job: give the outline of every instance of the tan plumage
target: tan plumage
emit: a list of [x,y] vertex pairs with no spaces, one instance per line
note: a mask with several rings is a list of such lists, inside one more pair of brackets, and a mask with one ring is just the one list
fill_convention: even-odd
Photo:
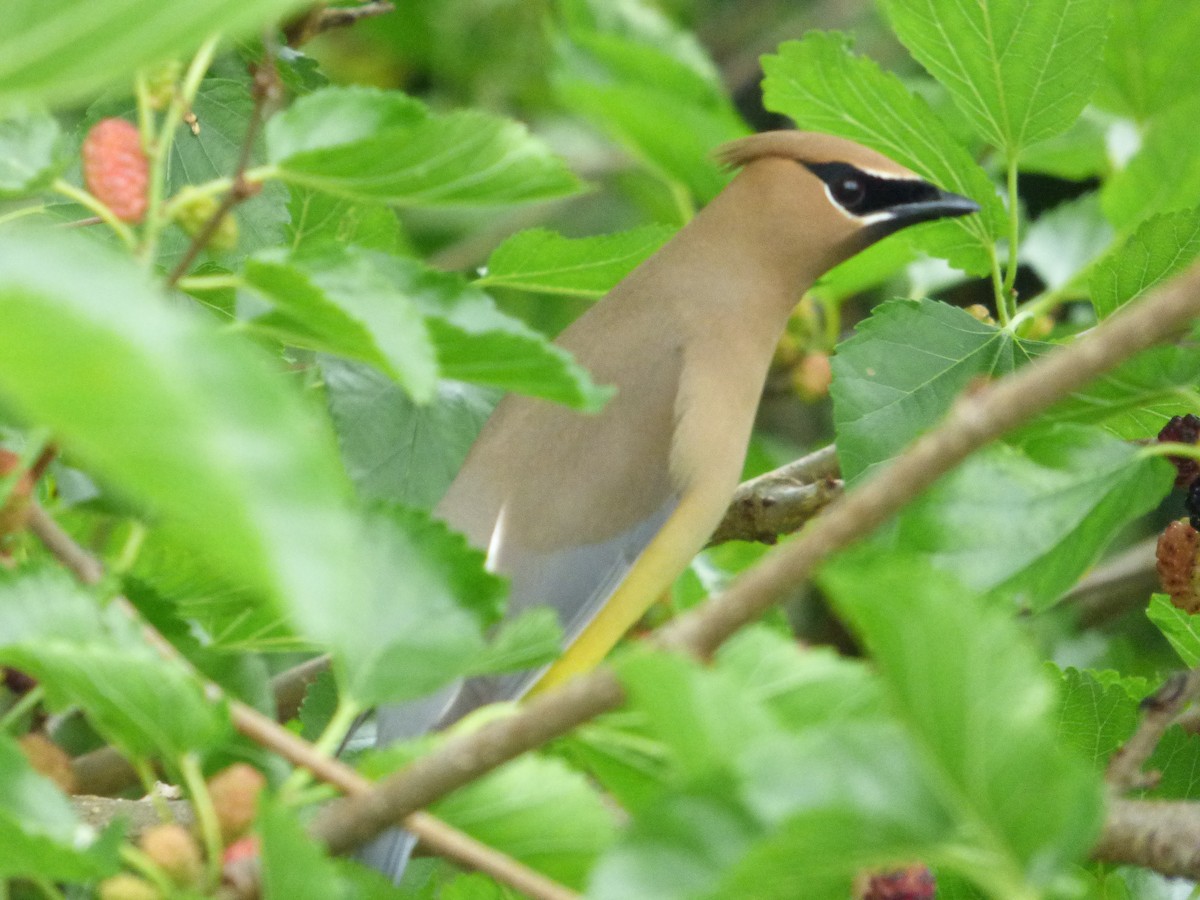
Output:
[[[558,339],[600,382],[616,386],[617,394],[597,416],[587,416],[544,401],[520,396],[505,397],[489,420],[436,513],[488,553],[490,567],[511,578],[510,615],[538,604],[557,610],[567,638],[567,653],[547,672],[471,679],[449,704],[428,704],[419,712],[444,724],[483,703],[519,697],[540,679],[545,686],[595,664],[686,567],[719,522],[739,478],[756,409],[774,349],[794,304],[821,274],[884,235],[912,222],[976,211],[975,203],[937,189],[880,154],[842,138],[792,131],[754,135],[722,148],[722,160],[741,169],[728,186],[675,237],[576,321]],[[380,713],[382,739],[413,733],[433,723],[416,721],[411,707]]]

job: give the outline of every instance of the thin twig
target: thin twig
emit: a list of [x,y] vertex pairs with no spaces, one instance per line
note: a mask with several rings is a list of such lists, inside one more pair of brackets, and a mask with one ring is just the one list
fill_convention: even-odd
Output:
[[[142,621],[137,611],[125,597],[118,597],[111,601],[142,625],[143,636],[164,656],[188,668],[203,685],[206,693],[213,702],[227,700],[233,724],[240,733],[298,766],[306,768],[319,779],[350,795],[361,797],[372,795],[373,784],[344,763],[319,753],[310,744],[255,709],[233,698],[226,698],[219,686],[202,678],[162,635]],[[433,851],[468,868],[477,870],[538,900],[577,900],[575,892],[513,859],[457,830],[428,813],[417,812],[404,819],[403,826]],[[32,509],[30,529],[58,559],[86,584],[97,584],[104,576],[103,565],[77,543],[35,502]]]
[[1120,552],[1091,571],[1064,595],[1058,603],[1076,609],[1078,623],[1085,628],[1093,628],[1112,620],[1138,607],[1144,608],[1149,595],[1160,588],[1155,562],[1157,537],[1153,536]]
[[286,25],[283,30],[287,45],[294,48],[302,45],[325,31],[350,26],[363,19],[387,14],[395,10],[394,3],[377,0],[377,2],[367,2],[355,7],[343,7],[327,8],[322,3]]
[[1182,711],[1200,696],[1200,668],[1186,672],[1175,673],[1155,692],[1141,702],[1142,718],[1135,732],[1112,756],[1106,771],[1105,779],[1111,789],[1118,793],[1123,793],[1136,789],[1148,789],[1157,784],[1159,773],[1143,773],[1142,768],[1160,742],[1166,731]]
[[[809,580],[817,564],[875,529],[971,453],[1010,430],[1029,421],[1057,402],[1132,356],[1177,334],[1200,312],[1200,269],[1197,265],[1072,343],[1045,355],[993,385],[982,387],[961,398],[941,423],[831,506],[794,540],[772,552],[736,580],[726,592],[668,625],[658,636],[658,644],[708,658],[720,644],[771,607],[797,585]],[[610,671],[599,669],[532,698],[519,713],[442,744],[437,750],[378,783],[369,796],[342,799],[320,812],[312,829],[332,846],[343,846],[349,834],[355,842],[373,836],[396,820],[481,777],[495,767],[621,705],[623,690]]]
[[85,227],[104,223],[104,219],[99,216],[92,216],[76,220],[58,223],[56,227],[63,229]]
[[226,215],[239,203],[258,193],[260,187],[245,177],[252,157],[254,145],[264,120],[264,110],[268,101],[278,96],[280,85],[273,55],[268,50],[254,72],[252,93],[253,105],[232,178],[232,185],[223,197],[216,209],[192,239],[183,256],[168,276],[166,282],[167,286],[172,286],[188,272],[195,259],[216,233]]

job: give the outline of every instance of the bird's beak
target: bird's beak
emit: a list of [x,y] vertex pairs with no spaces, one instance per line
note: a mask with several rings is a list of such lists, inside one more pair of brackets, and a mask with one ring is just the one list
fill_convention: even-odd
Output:
[[964,196],[938,189],[935,197],[892,207],[893,220],[897,228],[921,222],[966,215],[979,212],[981,208],[978,203]]

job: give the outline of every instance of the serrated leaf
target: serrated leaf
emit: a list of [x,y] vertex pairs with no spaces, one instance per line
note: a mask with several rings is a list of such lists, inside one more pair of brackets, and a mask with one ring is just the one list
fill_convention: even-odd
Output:
[[298,717],[301,727],[301,737],[310,742],[315,742],[329,724],[336,710],[338,701],[336,681],[331,671],[326,670],[320,673],[308,686],[298,712]]
[[332,652],[346,692],[364,707],[426,695],[466,671],[483,647],[483,630],[498,619],[504,582],[484,571],[482,554],[466,545],[465,539],[425,513],[399,507],[374,507],[366,517],[360,541],[369,584],[356,596],[343,596],[337,605],[325,601],[297,607],[295,615],[309,634],[319,635]]
[[57,571],[49,570],[0,579],[0,661],[37,677],[54,703],[81,705],[92,723],[107,739],[134,757],[161,755],[172,761],[187,750],[206,747],[229,733],[226,708],[207,699],[198,680],[179,665],[166,660],[145,642],[133,621],[123,620],[115,607],[100,611],[99,604]]
[[922,226],[917,246],[972,274],[983,275],[991,270],[993,244],[1006,227],[1007,215],[988,177],[933,113],[926,101],[909,90],[895,75],[882,71],[874,61],[851,54],[848,38],[836,33],[813,32],[800,41],[789,41],[779,46],[778,55],[763,57],[765,107],[792,117],[800,128],[826,132],[855,140],[882,153],[946,189],[969,196],[983,207],[980,214]]
[[444,377],[544,398],[587,411],[599,410],[612,394],[612,388],[594,385],[586,371],[566,352],[516,318],[500,312],[487,294],[455,275],[435,271],[414,260],[375,253],[369,255],[376,269],[415,304],[425,317],[437,354],[439,368]]
[[1122,306],[1135,301],[1153,286],[1184,269],[1200,252],[1200,207],[1157,215],[1145,220],[1125,242],[1108,253],[1097,263],[1089,282],[1091,300],[1100,319],[1109,316]]
[[[795,675],[808,667],[793,646],[790,666],[781,643],[772,650],[774,674],[749,671],[751,644],[719,661],[717,671],[705,671],[679,659],[630,654],[618,663],[629,700],[626,711],[644,723],[644,732],[660,740],[667,755],[667,767],[635,799],[632,825],[596,868],[589,897],[791,897],[802,884],[804,897],[844,897],[857,870],[882,860],[928,851],[953,829],[913,747],[896,725],[860,709],[847,717],[834,685],[848,672],[823,672],[830,680],[820,702],[809,699],[810,722],[792,718],[801,709],[793,704],[787,712],[776,704],[784,693],[798,697],[807,687],[805,676],[781,686],[775,678],[787,668]],[[766,694],[743,693],[743,680],[767,688]],[[771,713],[759,702],[770,697]],[[755,644],[774,640],[763,633]]]
[[1200,664],[1200,618],[1174,606],[1166,594],[1154,594],[1147,610],[1147,616],[1162,633],[1187,667],[1192,668]]
[[710,155],[718,144],[746,135],[747,130],[717,80],[697,70],[696,66],[678,59],[660,45],[621,35],[577,29],[559,42],[555,86],[563,102],[598,125],[661,178],[684,187],[690,195],[705,203],[723,188],[728,179]]
[[292,811],[277,802],[265,802],[259,812],[256,820],[261,839],[262,887],[264,900],[284,900],[305,896],[334,898],[346,896],[333,863],[328,859],[320,846],[305,834],[302,824]]
[[512,618],[500,622],[488,645],[471,664],[468,673],[472,675],[519,671],[549,664],[562,653],[562,629],[553,610],[547,607],[533,607]]
[[244,273],[247,283],[267,296],[276,309],[250,320],[255,328],[291,344],[370,362],[395,379],[419,404],[431,399],[438,374],[435,350],[423,316],[402,289],[381,275],[368,257],[350,248],[342,249],[326,246],[307,254],[290,256],[278,250],[265,252],[246,262]]
[[218,333],[208,322],[166,302],[131,261],[60,233],[0,235],[0,294],[5,310],[5,326],[0,331],[0,393],[26,416],[51,428],[75,456],[157,514],[163,527],[229,576],[272,598],[307,603],[352,591],[360,569],[355,563],[354,533],[346,504],[348,490],[330,433],[275,368],[246,344]]
[[0,37],[0,102],[14,96],[32,96],[57,104],[89,97],[106,86],[127,80],[137,68],[190,52],[214,33],[236,35],[278,20],[287,11],[304,5],[298,0],[199,0],[183,3],[164,3],[159,0],[122,0],[118,2],[95,3],[90,0],[59,0],[51,5],[37,0],[8,0],[5,9],[5,26]]
[[891,543],[905,552],[924,559],[972,589],[1013,597],[1021,605],[1041,609],[1054,602],[1093,564],[1122,527],[1155,507],[1171,486],[1171,468],[1159,460],[1139,457],[1137,449],[1093,427],[1067,424],[1032,431],[1006,444],[997,444],[976,453],[901,513]]
[[1125,167],[1106,182],[1101,193],[1103,207],[1109,219],[1117,229],[1126,233],[1154,214],[1200,207],[1200,154],[1193,153],[1191,146],[1196,121],[1200,118],[1200,96],[1191,95],[1156,116],[1143,131],[1140,148]]
[[581,774],[568,768],[561,760],[527,754],[438,802],[431,811],[454,827],[570,887],[580,887],[597,856],[611,843],[615,835],[615,817],[597,790]]
[[496,402],[495,394],[456,382],[441,381],[436,386],[434,398],[426,406],[417,406],[398,385],[372,368],[345,360],[322,358],[321,365],[329,407],[338,436],[345,468],[362,497],[430,509],[439,501],[459,469],[469,449]]
[[30,106],[23,109],[10,110],[8,115],[0,120],[0,197],[28,195],[46,184],[53,176],[58,167],[56,158],[61,134],[57,121],[42,109]]
[[667,226],[651,225],[615,234],[584,238],[568,238],[544,229],[532,229],[518,233],[504,242],[491,253],[482,276],[474,283],[488,287],[507,287],[539,292],[595,297],[605,294],[632,270],[659,249],[674,232]]
[[270,156],[282,180],[343,196],[404,206],[488,205],[516,203],[562,196],[579,191],[580,184],[567,168],[519,123],[472,109],[437,115],[429,114],[419,102],[401,94],[364,88],[330,88],[306,95],[268,123],[267,138]]
[[1063,743],[1074,748],[1083,758],[1091,760],[1097,771],[1103,771],[1111,757],[1132,733],[1137,724],[1137,702],[1146,692],[1145,686],[1138,679],[1139,697],[1134,697],[1117,672],[1096,672],[1069,668],[1061,673],[1057,732]]
[[883,0],[882,4],[898,36],[916,59],[945,86],[982,136],[1014,160],[1024,147],[1063,131],[1074,122],[1094,91],[1107,30],[1109,0],[1044,0],[1035,4],[1019,0]]
[[1064,421],[1097,424],[1123,440],[1141,440],[1154,437],[1172,416],[1188,410],[1199,412],[1190,391],[1200,378],[1200,355],[1187,346],[1163,346],[1144,351],[1052,407],[1038,420],[1043,422]]
[[1144,121],[1200,89],[1200,59],[1191,51],[1200,41],[1200,7],[1166,0],[1115,0],[1112,4],[1112,23],[1104,54],[1104,74],[1096,101],[1108,108]]
[[792,731],[821,727],[829,723],[876,718],[883,712],[883,700],[877,679],[860,661],[846,659],[830,649],[816,647],[800,649],[795,642],[762,627],[750,627],[740,632],[718,650],[717,660],[721,670],[737,683],[746,696],[762,704]]
[[862,637],[880,669],[900,717],[948,789],[942,794],[956,820],[977,823],[969,838],[975,852],[952,866],[997,896],[1034,896],[1034,886],[1047,885],[1086,855],[1102,822],[1103,811],[1099,779],[1080,758],[1059,744],[1054,733],[1055,692],[1034,653],[1006,611],[989,605],[920,561],[861,552],[841,555],[820,577],[832,599]]
[[741,760],[747,804],[767,826],[766,834],[723,879],[716,896],[728,900],[750,896],[781,899],[794,897],[802,884],[803,896],[839,900],[849,895],[848,887],[863,870],[879,867],[883,860],[916,859],[932,853],[952,836],[955,826],[947,804],[938,795],[936,784],[915,742],[893,721],[833,722],[825,728],[756,744]]
[[1106,142],[1106,123],[1098,116],[1089,116],[1086,108],[1084,113],[1063,132],[1023,149],[1019,159],[1020,172],[1037,173],[1072,181],[1080,181],[1107,176],[1112,168]]
[[955,397],[975,379],[1010,373],[1023,353],[1008,332],[980,321],[960,309],[929,300],[890,302],[876,308],[870,318],[859,325],[857,335],[840,344],[832,362],[834,379],[831,390],[839,458],[844,479],[851,482],[861,477],[866,471],[893,456],[942,417]]
[[398,252],[402,243],[400,225],[395,212],[387,206],[350,200],[299,186],[291,188],[291,198],[288,205],[290,220],[285,230],[285,243],[292,252],[303,252],[332,245],[341,246],[351,245],[387,252]]

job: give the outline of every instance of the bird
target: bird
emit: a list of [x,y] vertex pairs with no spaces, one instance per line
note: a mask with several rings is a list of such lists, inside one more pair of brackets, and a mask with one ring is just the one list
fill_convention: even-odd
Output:
[[[377,711],[377,742],[383,745],[450,725],[477,707],[547,689],[597,665],[694,559],[721,520],[740,477],[758,404],[776,346],[797,301],[824,273],[880,239],[912,224],[979,212],[976,201],[940,188],[880,153],[847,139],[817,132],[782,130],[749,135],[718,148],[717,159],[736,173],[723,190],[666,243],[565,329],[554,341],[615,393],[598,414],[584,414],[547,400],[512,394],[499,401],[434,514],[486,554],[486,567],[510,581],[506,617],[540,606],[554,609],[564,636],[562,656],[547,666],[510,674],[472,677],[420,700]],[[385,834],[366,855],[371,864],[398,877],[412,841],[398,831]]]

